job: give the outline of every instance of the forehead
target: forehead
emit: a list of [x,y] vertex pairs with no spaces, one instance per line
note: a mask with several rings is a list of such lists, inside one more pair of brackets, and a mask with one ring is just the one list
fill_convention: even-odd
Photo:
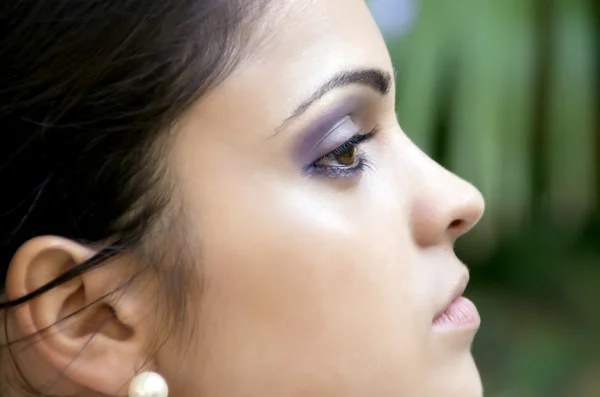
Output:
[[[203,125],[208,126],[214,122],[223,123],[223,112],[227,112],[230,123],[242,120],[246,123],[245,128],[254,121],[261,124],[262,128],[275,128],[288,116],[324,82],[342,71],[369,68],[375,68],[391,71],[391,64],[385,43],[363,0],[272,0],[264,13],[253,22],[253,37],[248,42],[247,56],[224,82],[202,101]],[[232,124],[231,128],[241,127]]]

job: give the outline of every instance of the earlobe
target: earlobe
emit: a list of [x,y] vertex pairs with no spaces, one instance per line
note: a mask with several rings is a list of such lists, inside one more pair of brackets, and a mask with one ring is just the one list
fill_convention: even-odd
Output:
[[[144,332],[144,320],[136,317],[138,300],[123,290],[114,295],[124,281],[124,270],[127,266],[117,260],[83,274],[17,307],[14,311],[15,319],[24,337],[31,336],[31,344],[39,355],[61,374],[75,384],[108,395],[123,394],[129,380],[139,369],[152,369],[152,363],[147,362],[145,347],[148,335]],[[93,256],[95,252],[80,244],[60,237],[46,236],[30,240],[19,249],[10,264],[6,285],[6,289],[9,300],[14,300],[30,294],[58,277],[71,268],[84,262]]]

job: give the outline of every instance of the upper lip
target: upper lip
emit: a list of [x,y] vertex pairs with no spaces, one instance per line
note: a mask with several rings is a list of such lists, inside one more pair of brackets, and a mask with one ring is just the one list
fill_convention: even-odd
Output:
[[433,321],[437,320],[451,305],[454,301],[463,295],[465,291],[469,281],[469,273],[465,272],[456,282],[453,289],[451,291],[448,298],[445,302],[444,306],[439,310],[436,313]]

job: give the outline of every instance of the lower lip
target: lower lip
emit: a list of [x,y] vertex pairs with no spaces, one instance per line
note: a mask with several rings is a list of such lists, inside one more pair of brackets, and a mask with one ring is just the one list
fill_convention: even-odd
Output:
[[476,307],[470,300],[464,297],[459,297],[438,317],[433,322],[433,328],[436,330],[449,330],[478,329],[481,322],[480,316]]

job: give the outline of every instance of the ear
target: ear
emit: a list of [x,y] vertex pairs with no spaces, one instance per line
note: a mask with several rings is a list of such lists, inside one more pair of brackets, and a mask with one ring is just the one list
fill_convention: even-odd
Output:
[[[127,383],[139,370],[153,370],[155,365],[147,356],[151,316],[144,316],[148,310],[145,300],[129,289],[122,288],[132,264],[127,258],[118,258],[110,261],[21,305],[15,309],[16,322],[24,335],[33,337],[31,343],[38,354],[67,379],[85,388],[107,395],[126,395]],[[58,237],[46,236],[33,239],[24,244],[15,255],[10,265],[6,286],[8,298],[14,300],[30,294],[67,271],[91,258],[96,252],[80,244]]]

